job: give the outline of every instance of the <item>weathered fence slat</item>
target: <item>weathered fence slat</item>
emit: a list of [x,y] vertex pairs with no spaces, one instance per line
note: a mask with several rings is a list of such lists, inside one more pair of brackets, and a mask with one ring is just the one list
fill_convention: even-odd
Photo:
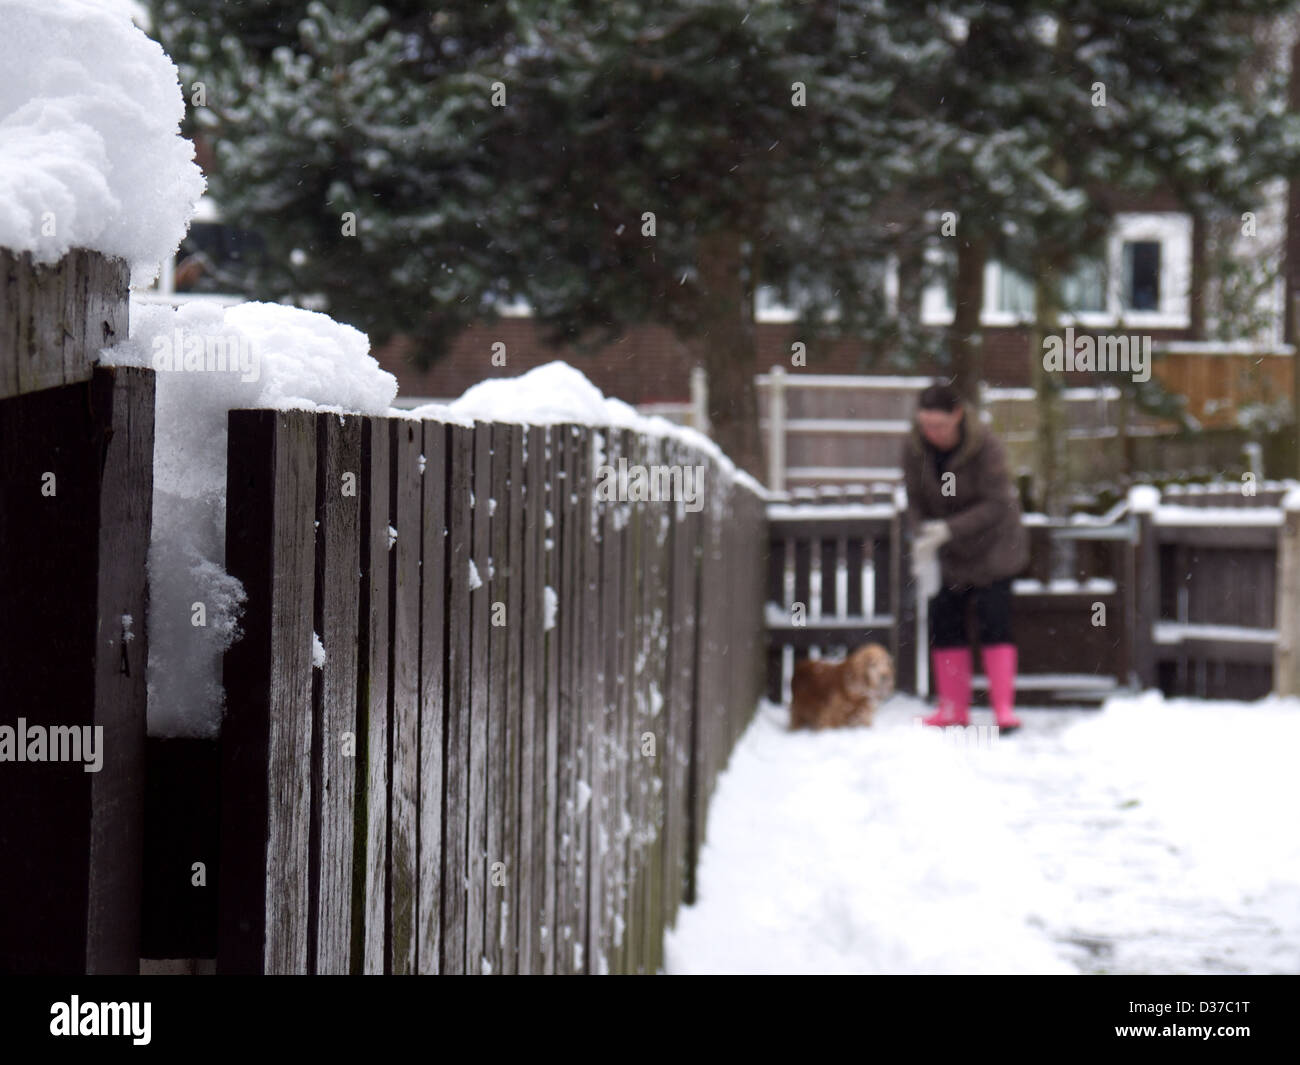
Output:
[[576,574],[578,545],[575,508],[571,500],[575,467],[572,426],[560,425],[553,429],[551,445],[558,464],[553,481],[554,515],[558,532],[559,576],[557,587],[558,606],[557,799],[557,831],[554,940],[556,974],[573,973],[573,941],[575,926],[572,884],[575,844],[575,787],[576,765],[575,742],[576,690],[575,659],[577,611],[580,598]]
[[504,835],[506,878],[503,896],[503,974],[521,973],[522,937],[521,924],[527,905],[521,886],[524,844],[521,835],[526,829],[523,817],[525,781],[524,772],[525,750],[521,745],[524,725],[523,668],[523,641],[526,637],[523,621],[525,544],[523,539],[524,427],[511,425],[505,427],[502,444],[507,464],[507,483],[505,493],[497,505],[506,507],[505,556],[497,562],[499,572],[503,572],[507,583],[504,634],[506,643],[505,666],[506,713],[504,763],[507,790]]
[[419,896],[417,855],[420,793],[419,770],[419,697],[422,511],[419,463],[423,445],[420,423],[405,418],[390,421],[393,451],[391,511],[397,536],[390,554],[392,632],[390,674],[391,740],[389,894],[389,968],[394,975],[416,972],[417,901]]
[[[635,725],[637,630],[635,625],[643,558],[638,508],[629,504],[625,507],[623,532],[624,556],[618,635],[618,698],[620,762],[619,781],[620,805],[617,861],[620,867],[620,941],[617,951],[617,973],[635,972],[635,949],[638,927],[635,923],[634,910],[636,890],[635,842],[633,835],[639,740]],[[633,434],[623,432],[620,451],[630,466],[640,461]]]
[[442,897],[442,874],[444,799],[444,772],[443,755],[446,712],[448,514],[447,509],[448,429],[445,424],[426,422],[423,427],[423,450],[421,456],[421,615],[419,661],[420,691],[419,709],[418,882],[417,971],[425,975],[441,972],[443,902]]
[[317,672],[314,695],[316,727],[313,732],[313,863],[320,888],[313,914],[315,925],[314,972],[345,973],[351,969],[354,807],[356,778],[355,751],[357,700],[357,649],[360,570],[360,511],[359,480],[361,429],[359,418],[320,413],[316,420],[317,439],[315,625],[327,658]]
[[237,972],[307,972],[309,955],[308,918],[312,906],[310,874],[312,619],[316,452],[314,415],[300,411],[231,411],[229,421],[226,569],[242,583],[247,595],[244,635],[226,654],[223,676],[229,710],[224,723],[221,864],[223,889],[219,925],[219,970]]
[[486,721],[486,860],[488,873],[485,885],[484,962],[486,972],[501,973],[506,945],[506,924],[509,912],[508,888],[514,868],[507,846],[507,797],[508,777],[506,730],[509,711],[505,663],[510,617],[497,615],[505,606],[509,574],[508,533],[509,508],[508,485],[510,455],[509,426],[492,425],[483,427],[489,434],[492,463],[487,507],[490,526],[490,545],[485,570],[479,575],[485,584],[482,590],[489,617],[487,656],[490,680]]
[[545,495],[545,430],[538,427],[523,428],[524,465],[519,497],[523,507],[523,546],[522,597],[518,615],[522,641],[521,719],[521,750],[520,867],[518,872],[520,957],[518,971],[522,974],[538,974],[541,970],[541,953],[538,936],[543,907],[542,877],[538,874],[545,861],[543,780],[545,767],[544,581]]
[[474,454],[474,429],[454,425],[448,430],[450,435],[448,494],[448,590],[447,617],[460,620],[448,626],[448,693],[446,726],[445,811],[442,942],[443,948],[442,973],[461,974],[478,970],[476,958],[473,970],[467,968],[468,864],[469,751],[471,652],[469,626],[464,623],[470,612],[469,572],[471,545],[471,500]]
[[603,437],[599,429],[583,428],[576,440],[580,462],[579,477],[573,488],[578,495],[579,527],[586,530],[579,542],[582,549],[582,578],[579,623],[581,668],[579,749],[581,754],[578,803],[578,864],[576,882],[580,913],[580,932],[577,941],[581,948],[583,962],[575,967],[585,974],[599,971],[600,897],[598,814],[602,785],[600,750],[597,731],[603,696],[603,665],[599,657],[598,602],[600,571],[600,523],[594,495],[597,449]]
[[383,974],[387,964],[386,930],[389,817],[389,768],[390,546],[391,433],[387,419],[367,418],[362,420],[360,586],[358,649],[358,764],[357,853],[354,872],[354,968],[359,957],[361,972]]
[[556,898],[557,838],[560,799],[557,790],[559,772],[557,750],[559,739],[560,661],[559,630],[549,612],[553,603],[562,610],[556,587],[560,584],[561,562],[557,540],[559,536],[559,504],[563,490],[562,436],[559,427],[549,427],[545,437],[546,470],[544,480],[546,495],[546,536],[545,540],[546,608],[551,625],[545,633],[546,692],[544,712],[545,760],[543,780],[545,821],[544,830],[544,859],[541,869],[544,896],[540,930],[543,973],[550,974],[557,972],[558,916]]
[[469,594],[470,658],[469,780],[467,834],[467,860],[468,890],[466,940],[466,964],[470,973],[484,972],[484,917],[486,908],[487,816],[487,726],[490,677],[488,639],[490,606],[487,593],[491,533],[490,510],[492,457],[490,424],[478,423],[474,431],[473,504],[471,509],[473,590]]
[[[597,504],[600,567],[598,613],[589,623],[600,631],[597,716],[594,747],[599,775],[599,792],[594,804],[592,835],[592,881],[598,881],[598,890],[592,901],[594,958],[592,971],[599,974],[611,972],[619,887],[614,871],[615,866],[618,800],[617,779],[618,770],[617,659],[617,616],[621,559],[621,540],[617,499],[602,498]],[[611,468],[617,467],[619,435],[613,429],[601,432],[603,462]]]

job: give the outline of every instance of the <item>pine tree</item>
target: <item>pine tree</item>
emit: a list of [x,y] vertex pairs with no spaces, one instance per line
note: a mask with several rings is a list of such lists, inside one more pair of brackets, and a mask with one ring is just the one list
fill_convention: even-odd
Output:
[[529,53],[516,75],[528,125],[521,140],[535,182],[536,223],[519,231],[530,271],[518,285],[552,338],[594,343],[606,342],[634,322],[658,321],[674,328],[709,374],[711,422],[719,442],[741,465],[757,473],[762,467],[754,384],[757,365],[754,296],[760,285],[770,285],[802,314],[797,330],[812,351],[807,365],[816,368],[816,343],[836,330],[862,333],[886,320],[882,263],[890,242],[881,214],[889,193],[911,173],[906,154],[891,130],[885,104],[896,87],[870,69],[872,3],[751,4],[730,0],[669,0],[656,4],[534,4]]
[[[423,360],[436,359],[465,324],[492,319],[502,301],[527,300],[550,340],[589,349],[644,321],[670,325],[709,372],[712,419],[720,444],[751,472],[763,469],[753,381],[757,366],[754,294],[766,284],[797,309],[812,371],[821,339],[840,334],[914,354],[927,346],[917,323],[927,248],[956,244],[956,317],[948,336],[948,366],[967,395],[976,394],[984,261],[994,255],[1034,276],[1041,331],[1053,328],[1061,275],[1103,238],[1113,207],[1110,192],[1172,187],[1197,212],[1245,204],[1262,178],[1293,166],[1300,137],[1272,82],[1248,99],[1232,85],[1250,41],[1243,25],[1292,6],[1283,0],[1201,0],[1174,6],[1125,0],[1026,0],[1018,5],[898,0],[820,0],[799,4],[737,0],[513,0],[497,5],[454,3],[433,14],[414,1],[379,8],[365,2],[225,4],[156,0],[158,29],[187,83],[205,81],[207,101],[192,120],[216,146],[212,190],[231,220],[263,234],[268,252],[240,281],[259,299],[321,298],[329,311],[382,339],[396,330],[416,335]],[[885,303],[884,262],[898,259],[900,319]],[[1058,482],[1049,440],[1043,478]],[[945,236],[945,211],[957,219],[955,235]]]
[[[245,40],[241,18],[164,0],[156,23],[186,82],[208,79],[207,106],[195,119],[217,145],[212,187],[227,216],[265,236],[269,254],[241,280],[245,290],[264,299],[319,294],[330,312],[381,337],[397,329],[417,335],[425,360],[436,358],[464,324],[491,318],[497,302],[527,299],[550,339],[591,347],[642,321],[664,322],[684,337],[709,374],[713,429],[724,449],[753,472],[762,468],[753,380],[757,367],[753,306],[758,284],[770,284],[801,309],[808,338],[833,329],[887,333],[881,261],[892,243],[880,207],[911,175],[907,154],[891,134],[886,103],[897,85],[872,73],[870,40],[880,5],[849,0],[801,5],[714,0],[670,0],[661,4],[520,1],[496,7],[460,4],[430,17],[415,4],[393,6],[390,15],[360,4],[261,4]],[[355,213],[356,237],[343,236],[344,212]]]
[[513,47],[512,16],[492,5],[461,5],[433,14],[421,3],[390,4],[269,2],[238,5],[186,0],[158,0],[153,17],[159,38],[180,67],[183,87],[202,83],[204,105],[191,108],[191,129],[210,142],[216,162],[208,181],[227,222],[258,233],[267,251],[237,275],[212,281],[262,300],[317,301],[334,316],[364,329],[380,342],[397,331],[412,333],[439,354],[464,325],[493,316],[497,300],[511,296],[504,279],[512,250],[505,240],[524,205],[514,196],[518,187],[497,170],[498,138],[514,136],[507,113],[492,105],[492,82],[506,75]]

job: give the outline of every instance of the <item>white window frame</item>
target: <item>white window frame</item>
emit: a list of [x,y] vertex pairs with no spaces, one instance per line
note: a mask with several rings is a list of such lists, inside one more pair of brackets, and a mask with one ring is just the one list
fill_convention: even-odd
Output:
[[[1090,328],[1113,328],[1123,322],[1124,328],[1184,329],[1190,327],[1190,303],[1192,220],[1190,215],[1179,212],[1125,212],[1115,215],[1107,240],[1106,261],[1108,274],[1105,310],[1061,314],[1061,325],[1078,325]],[[1160,243],[1161,249],[1159,309],[1151,311],[1122,310],[1123,244],[1144,241]],[[985,264],[983,305],[980,324],[989,327],[1015,327],[1032,321],[1032,315],[1003,311],[997,307],[996,296],[1000,286],[1002,265],[993,259]],[[922,324],[928,326],[950,326],[954,309],[947,305],[946,293],[941,285],[932,285],[923,290],[921,308]]]

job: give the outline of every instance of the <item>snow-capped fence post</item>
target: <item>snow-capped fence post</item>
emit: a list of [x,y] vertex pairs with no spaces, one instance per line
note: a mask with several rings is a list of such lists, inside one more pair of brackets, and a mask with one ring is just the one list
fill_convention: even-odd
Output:
[[0,971],[31,973],[134,973],[139,971],[146,709],[146,565],[152,509],[154,378],[150,370],[94,367],[100,347],[127,333],[126,265],[93,252],[75,250],[53,267],[34,266],[30,256],[0,250],[0,604],[0,687],[9,711],[0,720],[7,749],[0,771],[0,809],[7,811],[0,849]]
[[1292,488],[1282,499],[1283,522],[1279,530],[1277,570],[1276,619],[1277,640],[1274,663],[1274,692],[1279,695],[1300,695],[1300,489]]
[[36,264],[30,252],[19,253],[0,247],[0,399],[90,379],[99,350],[128,337],[128,263],[86,249],[73,249],[52,265]]

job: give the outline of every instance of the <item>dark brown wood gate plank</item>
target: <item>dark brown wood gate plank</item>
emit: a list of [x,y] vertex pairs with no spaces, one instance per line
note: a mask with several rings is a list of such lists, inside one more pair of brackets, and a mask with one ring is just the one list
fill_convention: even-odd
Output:
[[474,464],[472,522],[472,560],[479,584],[469,593],[470,668],[469,785],[467,831],[467,861],[468,891],[466,937],[466,963],[471,974],[484,972],[484,927],[486,904],[487,848],[487,727],[490,681],[488,635],[491,603],[488,598],[488,572],[491,526],[489,510],[492,487],[491,425],[480,421],[474,428]]
[[426,421],[423,428],[421,587],[419,751],[418,925],[417,970],[424,975],[441,972],[444,763],[447,675],[447,626],[446,622],[448,529],[447,496],[448,474],[448,426],[440,422]]
[[354,968],[369,974],[383,974],[386,969],[387,871],[388,867],[389,721],[388,679],[390,652],[390,527],[391,432],[387,419],[367,418],[362,420],[361,457],[361,515],[358,708],[357,848],[354,875],[359,897],[354,909],[360,930],[354,937]]
[[452,425],[450,432],[450,453],[448,491],[449,537],[448,564],[448,689],[445,760],[443,907],[443,973],[460,974],[467,973],[466,939],[468,916],[468,844],[470,688],[469,569],[472,530],[471,502],[474,456],[474,429]]
[[312,903],[309,864],[311,760],[312,604],[314,600],[314,535],[316,451],[314,415],[301,411],[231,411],[229,418],[226,570],[243,584],[247,596],[243,637],[226,654],[223,674],[228,706],[223,726],[221,902],[219,920],[218,969],[232,972],[306,973],[308,969],[308,920]]
[[360,588],[361,419],[332,414],[318,414],[316,420],[318,464],[316,498],[316,628],[327,657],[317,680],[319,730],[313,738],[318,831],[315,858],[320,887],[315,913],[315,973],[347,973],[351,968],[353,851],[358,660],[357,655]]

